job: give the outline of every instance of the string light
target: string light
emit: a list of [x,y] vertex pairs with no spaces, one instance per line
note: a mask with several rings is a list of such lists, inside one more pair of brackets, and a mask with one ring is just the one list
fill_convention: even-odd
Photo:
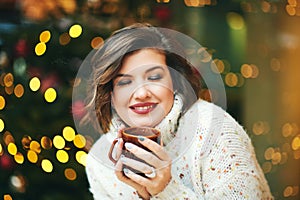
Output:
[[82,33],[82,29],[81,25],[77,24],[74,24],[76,25],[71,26],[69,30],[69,33],[70,37],[75,38],[79,37]]
[[47,159],[43,159],[41,163],[41,166],[44,171],[48,173],[49,173],[53,171],[53,166],[51,161]]
[[35,77],[31,78],[31,79],[29,83],[29,86],[31,90],[35,92],[36,91],[40,88],[41,84],[41,83],[38,77]]
[[45,100],[49,103],[51,103],[55,101],[57,96],[56,90],[53,88],[49,88],[45,91],[44,96]]

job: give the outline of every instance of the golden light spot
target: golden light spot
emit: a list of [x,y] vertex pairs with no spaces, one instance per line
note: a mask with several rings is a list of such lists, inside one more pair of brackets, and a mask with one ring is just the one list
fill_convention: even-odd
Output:
[[262,169],[265,174],[268,173],[272,170],[272,166],[271,162],[264,162],[262,165]]
[[0,144],[0,157],[3,153],[3,149],[1,143]]
[[267,160],[271,160],[273,156],[273,155],[275,152],[274,148],[270,147],[268,148],[267,148],[264,154],[265,159]]
[[4,130],[5,126],[5,125],[4,121],[0,118],[0,132],[2,132]]
[[59,135],[56,135],[53,139],[53,143],[56,148],[59,149],[63,149],[65,146],[65,141],[63,137]]
[[24,92],[24,88],[21,84],[17,84],[14,89],[14,93],[17,98],[19,98],[23,96]]
[[29,85],[30,89],[35,92],[36,91],[40,88],[41,84],[41,83],[38,77],[34,77],[30,80]]
[[223,73],[225,69],[225,66],[223,61],[218,59],[214,59],[214,60],[211,65],[211,68],[213,72],[218,73]]
[[69,30],[69,33],[70,37],[75,38],[79,37],[82,33],[82,29],[81,25],[77,24],[74,24],[76,25],[71,26]]
[[17,151],[17,146],[13,143],[9,143],[7,149],[9,154],[14,155],[16,155]]
[[23,164],[24,160],[24,156],[19,152],[17,152],[14,156],[15,161],[19,164]]
[[79,134],[77,134],[74,139],[73,141],[74,145],[78,148],[82,148],[86,145],[86,141],[85,137]]
[[6,194],[3,196],[3,200],[13,200],[11,196],[12,195]]
[[35,52],[37,56],[41,56],[42,55],[46,52],[46,48],[47,48],[45,43],[43,42],[38,43],[35,47]]
[[288,4],[294,7],[298,6],[297,5],[297,0],[288,0]]
[[252,67],[248,64],[244,64],[241,66],[241,70],[240,70],[242,75],[246,78],[251,78],[253,73]]
[[243,17],[239,14],[234,12],[230,12],[226,15],[226,19],[228,24],[230,28],[236,30],[240,30],[244,28],[245,24]]
[[5,106],[6,102],[5,103],[5,98],[2,96],[0,96],[0,110],[3,110]]
[[199,55],[199,59],[203,62],[207,63],[207,62],[211,61],[212,57],[212,56],[211,54],[207,52],[206,48],[202,47],[198,49],[197,54]]
[[291,186],[287,186],[284,190],[283,195],[284,197],[288,197],[292,195],[293,191],[293,188]]
[[31,141],[30,144],[29,148],[37,153],[40,153],[41,152],[41,148],[40,144],[36,141]]
[[290,5],[286,5],[285,10],[286,8],[286,13],[287,11],[288,15],[293,16],[296,14],[296,10],[295,7],[294,7]]
[[38,160],[38,156],[36,152],[32,150],[28,150],[27,153],[27,159],[32,163],[36,163]]
[[13,85],[9,87],[5,87],[5,92],[9,95],[13,94],[14,90],[14,85]]
[[229,74],[226,74],[225,78],[225,82],[229,87],[233,87],[237,85],[238,81],[238,79],[237,75],[231,72],[227,73]]
[[264,121],[257,121],[259,122],[255,122],[253,125],[252,130],[255,135],[261,135],[269,132],[270,130],[270,126],[268,122]]
[[287,137],[295,135],[299,130],[299,128],[297,124],[293,123],[285,123],[282,128],[282,135],[285,137]]
[[49,137],[45,136],[44,135],[41,139],[41,144],[42,148],[47,149],[51,149],[52,147],[52,141]]
[[14,79],[13,75],[10,73],[9,73],[5,75],[3,79],[4,85],[6,87],[11,87],[13,85]]
[[94,49],[98,49],[102,46],[104,41],[102,37],[94,37],[91,42],[91,47]]
[[293,191],[292,196],[294,196],[298,195],[299,191],[299,186],[293,186]]
[[75,137],[75,131],[72,127],[68,126],[66,126],[65,128],[64,126],[63,133],[63,137],[64,137],[66,141],[73,141]]
[[58,150],[56,153],[56,157],[59,162],[64,163],[68,162],[69,158],[69,156],[67,152],[63,150]]
[[262,11],[266,13],[270,12],[271,8],[271,4],[270,3],[266,1],[262,1],[261,6]]
[[279,164],[281,160],[282,157],[280,152],[276,152],[272,154],[272,164],[275,165]]
[[71,168],[66,168],[64,172],[65,177],[69,180],[73,181],[74,180],[77,178],[77,174],[75,170]]
[[251,78],[257,78],[259,74],[259,70],[257,66],[252,64],[250,65],[252,69],[252,74]]
[[42,32],[39,37],[40,41],[40,42],[45,43],[46,43],[50,40],[51,36],[51,34],[49,30],[46,30]]
[[300,135],[299,135],[295,137],[294,138],[292,142],[292,145],[291,146],[294,151],[298,150],[300,147]]
[[53,166],[50,160],[47,159],[43,159],[41,163],[41,166],[44,171],[48,173],[52,172],[53,170]]
[[7,146],[9,143],[15,143],[14,137],[12,135],[9,131],[5,131],[4,135],[3,136],[4,141]]
[[23,136],[23,137],[21,141],[23,148],[26,150],[30,148],[30,144],[31,140],[32,140],[30,136],[27,135]]
[[78,163],[82,164],[82,165],[86,166],[86,159],[87,153],[83,151],[78,151],[75,156]]
[[57,96],[57,93],[55,89],[53,88],[49,88],[45,91],[44,96],[45,100],[49,103],[51,103],[55,101]]
[[59,43],[62,45],[67,45],[70,41],[71,39],[68,33],[64,33],[60,35],[59,39]]

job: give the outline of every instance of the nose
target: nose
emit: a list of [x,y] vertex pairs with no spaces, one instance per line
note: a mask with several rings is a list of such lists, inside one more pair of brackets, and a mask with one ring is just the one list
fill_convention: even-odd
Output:
[[143,85],[138,87],[133,93],[133,97],[137,99],[145,99],[151,97],[151,92],[148,87],[147,84],[143,84]]

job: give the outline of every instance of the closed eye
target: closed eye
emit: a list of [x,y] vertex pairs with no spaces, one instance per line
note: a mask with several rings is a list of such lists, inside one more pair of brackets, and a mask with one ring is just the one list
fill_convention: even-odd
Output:
[[116,85],[119,86],[129,85],[132,81],[127,79],[123,80],[118,81]]
[[154,74],[156,75],[152,75],[148,77],[148,80],[153,81],[162,79],[162,76],[159,74]]

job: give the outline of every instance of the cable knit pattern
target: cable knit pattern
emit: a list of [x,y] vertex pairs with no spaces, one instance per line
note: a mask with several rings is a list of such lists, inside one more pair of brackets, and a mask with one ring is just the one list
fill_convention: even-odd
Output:
[[[177,199],[209,199],[213,200],[222,199],[246,199],[251,200],[266,199],[273,199],[266,180],[262,171],[257,161],[251,141],[241,126],[227,113],[220,108],[211,103],[199,99],[185,115],[181,117],[176,138],[171,144],[166,146],[165,149],[178,157],[172,161],[172,179],[165,189],[160,193],[150,198],[153,199],[172,200]],[[101,159],[95,158],[100,154],[106,157],[111,140],[104,135],[94,145],[87,158],[87,163],[86,170],[90,186],[90,190],[96,200],[111,199],[140,199],[134,189],[118,180],[115,175],[112,167],[107,166],[104,161],[106,158]],[[191,132],[193,136],[187,146],[184,140],[186,139],[185,134]]]

